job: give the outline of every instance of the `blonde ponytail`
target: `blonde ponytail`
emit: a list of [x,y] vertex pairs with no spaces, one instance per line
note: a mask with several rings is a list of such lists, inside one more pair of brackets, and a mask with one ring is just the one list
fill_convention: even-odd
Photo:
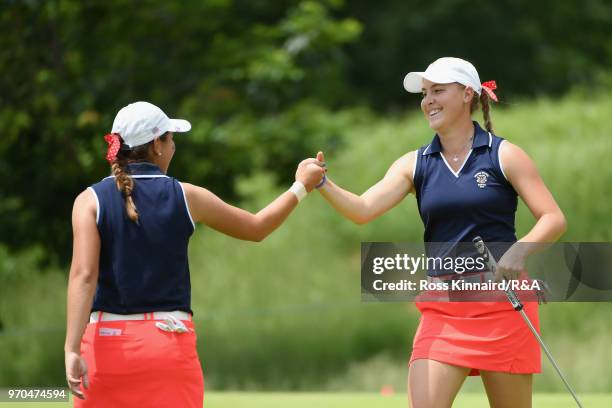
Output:
[[493,133],[493,127],[490,115],[490,110],[489,97],[487,93],[483,91],[480,96],[480,102],[482,109],[483,115],[484,125],[487,131]]
[[484,124],[485,129],[489,132],[493,133],[493,126],[490,114],[490,98],[488,94],[483,90],[479,96],[475,93],[471,103],[470,110],[471,113],[475,112],[480,106],[482,109]]

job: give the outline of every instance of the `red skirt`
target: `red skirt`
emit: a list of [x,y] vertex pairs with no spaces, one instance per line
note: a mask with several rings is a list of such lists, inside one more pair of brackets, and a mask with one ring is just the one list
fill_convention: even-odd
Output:
[[[541,354],[539,344],[519,312],[515,311],[508,301],[486,302],[440,302],[414,302],[421,313],[420,322],[414,340],[410,363],[418,359],[430,359],[453,365],[471,368],[470,375],[479,375],[479,370],[493,371],[520,374],[541,373]],[[524,310],[534,326],[539,331],[538,302],[524,302]]]
[[196,347],[196,335],[192,321],[182,321],[191,330],[187,333],[165,332],[155,326],[156,320],[142,320],[140,321],[105,321],[88,324],[81,345],[81,353],[87,364],[89,379],[89,389],[81,387],[86,399],[82,400],[74,397],[74,407],[82,408],[101,407],[195,407],[199,408],[203,407],[204,385],[203,375]]

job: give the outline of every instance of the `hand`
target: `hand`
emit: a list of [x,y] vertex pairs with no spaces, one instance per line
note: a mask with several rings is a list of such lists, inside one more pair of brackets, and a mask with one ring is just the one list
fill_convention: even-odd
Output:
[[312,159],[307,159],[301,162],[298,167],[296,172],[295,179],[303,184],[308,192],[309,192],[317,185],[322,181],[323,176],[325,172],[324,163],[323,163],[311,158]]
[[525,270],[526,254],[524,250],[524,246],[519,246],[519,243],[515,243],[512,247],[510,247],[498,262],[495,277],[495,282],[500,282],[504,280],[516,280]]
[[65,352],[65,358],[66,378],[71,393],[75,396],[81,399],[85,399],[84,395],[80,387],[81,381],[85,389],[89,388],[89,384],[87,364],[78,352]]
[[317,158],[309,158],[305,159],[299,163],[298,167],[298,171],[301,167],[308,165],[309,164],[315,164],[323,168],[327,167],[325,163],[322,159],[323,159],[323,155],[322,151],[317,153]]
[[322,181],[323,176],[325,172],[324,168],[323,168],[316,164],[312,163],[305,164],[307,165],[299,167],[296,173],[296,181],[303,183],[308,193],[313,190],[312,189]]

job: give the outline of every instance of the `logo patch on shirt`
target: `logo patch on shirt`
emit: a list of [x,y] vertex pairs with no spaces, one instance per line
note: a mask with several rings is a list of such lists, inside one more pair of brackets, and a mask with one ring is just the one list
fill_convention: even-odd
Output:
[[102,336],[119,336],[122,334],[122,330],[121,329],[109,328],[100,328],[99,331],[99,335]]
[[489,176],[487,172],[482,171],[478,171],[474,176],[474,177],[479,188],[484,188],[486,185]]

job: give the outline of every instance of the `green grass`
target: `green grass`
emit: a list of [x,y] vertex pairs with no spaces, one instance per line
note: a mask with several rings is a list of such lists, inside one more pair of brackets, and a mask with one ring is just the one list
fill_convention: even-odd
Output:
[[[285,393],[263,394],[225,393],[223,394],[211,394],[205,404],[207,408],[238,408],[242,407],[249,408],[283,408],[287,407],[298,408],[342,408],[346,407],[361,408],[371,407],[382,408],[405,408],[407,404],[407,395],[384,396],[373,394],[322,394],[318,393],[308,394],[295,394]],[[561,394],[535,394],[532,406],[539,408],[558,408],[575,406],[572,397]],[[490,406],[484,394],[460,394],[453,405],[454,408],[485,408]],[[584,395],[582,403],[589,408],[608,407],[612,406],[612,395],[608,394],[594,395]]]
[[[305,408],[343,408],[347,407],[358,408],[374,407],[379,408],[407,408],[407,398],[406,394],[388,396],[366,393],[245,393],[226,393],[212,392],[205,395],[205,408],[212,408]],[[555,408],[571,407],[576,406],[571,396],[562,394],[534,394],[533,407],[540,408]],[[485,408],[489,407],[485,394],[465,394],[458,396],[452,408]],[[579,396],[584,406],[591,408],[606,408],[612,406],[612,394],[587,394]],[[16,407],[29,408],[39,407],[58,408],[67,408],[73,406],[69,403],[0,403],[0,408]]]
[[[360,241],[394,241],[419,242],[422,238],[422,224],[412,195],[373,223],[358,227],[336,214],[316,192],[304,200],[281,228],[262,243],[241,242],[199,226],[190,245],[193,308],[199,337],[199,350],[209,390],[376,391],[383,380],[399,388],[405,381],[412,337],[419,320],[413,304],[365,304],[360,302]],[[534,160],[568,219],[569,228],[564,240],[587,241],[612,241],[612,223],[607,221],[612,211],[612,166],[608,165],[612,150],[612,94],[586,97],[571,95],[563,99],[520,102],[508,109],[494,108],[493,119],[497,133],[524,148]],[[31,255],[9,257],[0,250],[0,318],[4,330],[0,332],[0,386],[64,383],[62,346],[65,314],[65,271],[49,270],[37,271]],[[612,392],[612,357],[610,316],[612,311],[611,303],[583,304],[549,304],[540,310],[543,337],[572,384],[583,392]],[[353,126],[345,128],[346,144],[341,150],[326,155],[331,179],[359,194],[381,178],[391,163],[404,153],[428,143],[433,134],[419,114],[390,118],[356,114]],[[239,189],[247,199],[239,205],[254,210],[261,209],[288,186],[275,187],[273,179],[264,173],[240,181]],[[560,392],[564,389],[547,361],[543,360],[544,374],[535,377],[534,386],[538,392]],[[534,222],[530,212],[521,204],[517,218],[518,234],[524,234]]]
[[[354,374],[353,365],[364,365],[381,353],[390,353],[404,371],[417,318],[413,305],[361,304],[357,298],[359,290],[360,241],[422,241],[422,227],[414,197],[410,196],[382,217],[365,226],[356,226],[335,213],[323,199],[316,195],[308,197],[280,229],[260,244],[242,243],[204,229],[194,237],[191,252],[194,276],[194,296],[199,314],[207,328],[203,357],[211,384],[231,389],[252,389],[248,379],[256,377],[264,388],[305,389],[330,388],[329,382],[341,382],[346,389],[359,390],[354,384],[377,384],[375,375]],[[602,222],[612,210],[612,167],[605,164],[612,153],[612,121],[608,118],[612,108],[612,96],[603,95],[589,99],[572,96],[556,101],[546,99],[520,103],[512,108],[493,112],[494,124],[499,134],[524,148],[533,159],[568,218],[569,228],[564,240],[612,240],[612,223]],[[543,336],[567,374],[588,391],[612,391],[612,373],[606,363],[612,356],[609,339],[612,332],[608,323],[612,304],[551,304],[541,309]],[[346,130],[347,144],[343,150],[326,156],[330,177],[343,187],[360,194],[383,176],[390,164],[402,154],[430,141],[432,133],[418,113],[398,118],[373,119]],[[240,186],[249,199],[245,204],[256,211],[280,193],[263,174],[243,181]],[[544,373],[535,383],[538,391],[561,391],[562,387],[545,360]],[[518,235],[526,233],[535,221],[522,203],[517,218]],[[252,340],[241,344],[231,343],[237,336]],[[275,367],[266,366],[266,361],[279,355]],[[348,376],[352,380],[338,381]]]

